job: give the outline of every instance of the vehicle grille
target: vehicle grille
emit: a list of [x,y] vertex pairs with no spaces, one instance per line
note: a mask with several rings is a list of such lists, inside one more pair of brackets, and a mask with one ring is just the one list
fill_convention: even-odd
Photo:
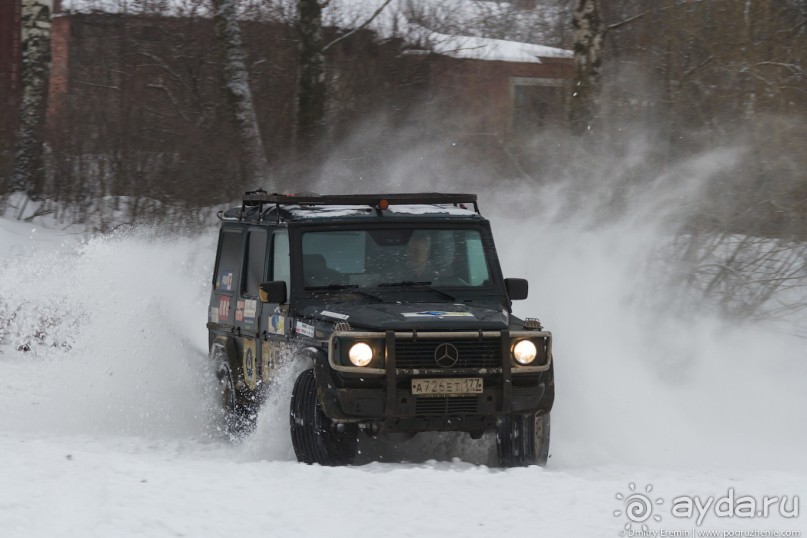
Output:
[[478,413],[478,397],[422,397],[416,399],[415,412],[418,415],[434,415],[457,414],[474,414]]
[[430,339],[428,340],[397,340],[395,344],[395,356],[396,368],[405,369],[420,369],[439,368],[435,360],[435,352],[437,347],[444,343],[449,343],[455,346],[459,353],[459,360],[453,368],[469,368],[473,369],[488,368],[496,368],[501,366],[500,354],[501,346],[499,339],[448,339],[444,340]]

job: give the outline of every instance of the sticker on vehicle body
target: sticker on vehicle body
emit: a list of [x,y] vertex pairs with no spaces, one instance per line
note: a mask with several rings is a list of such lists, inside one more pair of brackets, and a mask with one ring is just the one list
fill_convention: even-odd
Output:
[[256,390],[258,379],[258,371],[257,354],[256,341],[251,339],[243,339],[243,371],[244,379],[248,387],[252,390]]
[[219,290],[232,291],[233,276],[233,272],[224,270],[221,274],[217,283],[216,288]]
[[257,300],[245,300],[244,303],[244,308],[243,315],[245,323],[252,325],[255,322],[257,310]]
[[434,311],[424,311],[422,312],[409,312],[403,313],[403,317],[475,317],[473,313],[469,312],[456,312]]
[[344,321],[349,319],[349,315],[324,310],[319,313],[323,316],[324,316],[337,319],[342,320]]
[[280,335],[285,334],[285,317],[280,313],[279,308],[275,308],[273,315],[268,319],[267,326],[267,332],[272,334],[276,334]]
[[220,300],[218,310],[218,317],[219,321],[223,321],[227,319],[229,315],[230,305],[230,297],[220,297]]
[[275,376],[282,363],[283,353],[285,348],[284,344],[278,341],[265,341],[262,343],[261,362],[261,379],[263,383],[269,383]]
[[311,338],[313,338],[315,334],[315,330],[313,326],[307,324],[297,320],[295,327],[295,332]]
[[236,321],[243,321],[244,315],[244,302],[243,300],[239,300],[236,305],[235,318]]

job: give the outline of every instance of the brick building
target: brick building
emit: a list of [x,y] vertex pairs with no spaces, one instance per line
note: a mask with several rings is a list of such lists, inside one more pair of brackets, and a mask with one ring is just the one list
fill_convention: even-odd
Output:
[[21,20],[21,6],[19,2],[3,1],[0,5],[0,140],[7,139],[13,135],[16,122],[16,109],[20,88],[21,51],[20,46]]
[[[237,146],[220,81],[221,67],[212,22],[208,17],[88,10],[64,11],[56,0],[51,38],[52,62],[46,139],[51,149],[54,186],[93,180],[87,191],[109,194],[135,194],[145,191],[161,196],[203,199],[222,177],[237,175]],[[498,145],[515,143],[549,126],[565,124],[565,110],[573,69],[570,51],[476,38],[471,47],[448,43],[432,49],[417,46],[400,37],[382,38],[365,28],[327,51],[329,141],[337,143],[369,118],[383,116],[390,125],[420,125],[439,139],[438,130],[462,139],[476,159],[497,159]],[[249,20],[243,26],[253,92],[270,162],[281,172],[294,160],[294,127],[297,62],[296,34],[286,23]],[[0,2],[0,82],[3,95],[5,125],[14,105],[19,77],[19,34],[5,29],[19,28],[18,2]],[[326,28],[326,39],[344,32],[337,28]],[[11,131],[2,132],[6,149]]]

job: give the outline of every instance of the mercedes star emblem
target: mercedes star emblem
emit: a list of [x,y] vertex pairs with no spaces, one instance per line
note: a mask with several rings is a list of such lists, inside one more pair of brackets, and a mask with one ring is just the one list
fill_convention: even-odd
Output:
[[434,355],[437,365],[443,368],[449,368],[455,366],[459,358],[459,353],[456,347],[449,343],[443,343],[438,345],[435,351]]

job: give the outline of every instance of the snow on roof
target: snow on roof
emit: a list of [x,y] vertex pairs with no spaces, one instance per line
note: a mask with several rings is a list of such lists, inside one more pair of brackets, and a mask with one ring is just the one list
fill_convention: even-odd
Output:
[[310,218],[330,218],[365,215],[371,215],[376,211],[366,206],[356,206],[348,205],[340,206],[333,205],[329,206],[286,206],[286,208],[293,217],[301,219]]
[[[480,0],[391,0],[366,27],[384,38],[401,37],[413,48],[457,58],[512,62],[540,63],[540,58],[572,58],[572,51],[548,46],[469,35],[450,34],[434,31],[417,22],[418,17],[445,17],[449,12],[457,32],[472,34],[484,17],[503,13],[503,3]],[[156,13],[171,16],[212,16],[208,0],[62,0],[63,12],[97,12],[141,14]],[[332,0],[323,11],[323,25],[349,29],[360,27],[384,5],[385,0]],[[289,20],[294,12],[296,0],[275,0],[271,2],[251,0],[238,0],[242,16]]]
[[209,1],[191,0],[62,0],[61,6],[62,12],[81,13],[90,13],[94,12],[140,14],[158,14],[172,16],[211,16],[211,11],[209,7]]
[[[470,35],[484,25],[483,20],[509,13],[504,11],[506,3],[476,0],[392,0],[368,26],[383,38],[401,37],[411,45],[418,46],[426,50],[458,58],[515,62],[540,63],[540,57],[569,58],[573,56],[572,51],[548,46]],[[345,28],[355,28],[366,21],[384,5],[385,0],[333,0],[323,14],[325,24]],[[451,25],[458,33],[450,34],[433,30],[416,21],[420,19],[444,20],[450,18]]]
[[391,205],[387,211],[392,214],[407,214],[414,215],[437,214],[460,216],[474,216],[478,214],[473,210],[448,204],[421,204],[417,205]]
[[[330,205],[326,206],[285,206],[294,219],[313,219],[358,216],[376,216],[376,210],[367,206],[345,205]],[[391,215],[428,215],[435,214],[467,217],[478,215],[475,211],[449,204],[421,204],[405,205],[390,205],[386,212]]]
[[470,36],[450,36],[430,31],[430,35],[433,52],[457,58],[512,62],[540,63],[540,58],[572,58],[572,51],[534,44]]

